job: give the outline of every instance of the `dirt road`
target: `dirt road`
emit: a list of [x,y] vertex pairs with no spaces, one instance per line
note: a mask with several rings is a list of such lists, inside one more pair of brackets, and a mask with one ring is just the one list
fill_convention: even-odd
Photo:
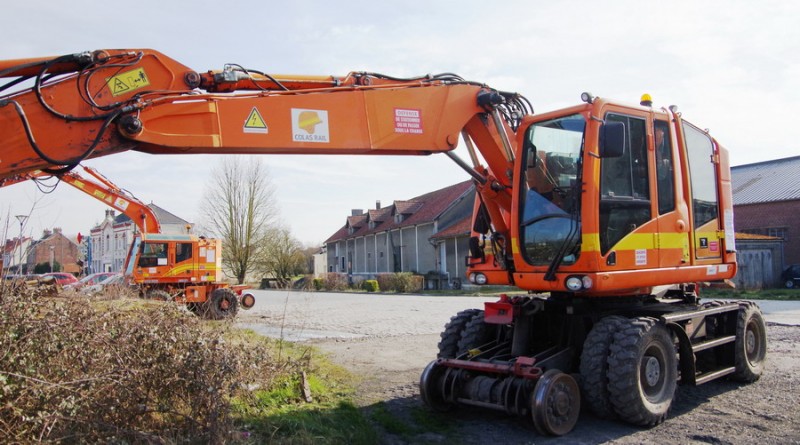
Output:
[[[382,436],[382,443],[393,444],[418,443],[481,443],[526,444],[530,443],[629,444],[693,443],[726,444],[771,444],[800,443],[800,326],[786,326],[784,318],[767,314],[769,351],[767,371],[760,381],[748,386],[722,380],[697,387],[679,387],[669,419],[664,424],[645,430],[616,422],[600,420],[585,412],[572,432],[564,438],[543,437],[537,434],[529,420],[509,417],[483,410],[461,409],[448,415],[448,421],[456,425],[445,434],[429,433],[401,436],[387,433]],[[421,370],[435,357],[440,332],[450,316],[463,309],[481,307],[486,297],[445,297],[257,291],[257,305],[250,312],[240,312],[239,324],[270,336],[311,343],[330,354],[333,360],[363,378],[358,395],[359,403],[368,408],[380,403],[395,416],[413,422],[412,413],[421,407],[417,386]]]

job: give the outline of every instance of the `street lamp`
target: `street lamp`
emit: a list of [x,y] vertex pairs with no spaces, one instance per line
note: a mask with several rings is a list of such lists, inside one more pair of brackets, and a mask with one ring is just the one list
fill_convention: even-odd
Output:
[[15,217],[19,222],[20,227],[17,248],[19,252],[19,260],[17,264],[17,273],[18,275],[22,273],[21,266],[22,268],[22,258],[23,254],[22,243],[22,235],[24,223],[25,223],[29,216],[27,215],[16,215]]

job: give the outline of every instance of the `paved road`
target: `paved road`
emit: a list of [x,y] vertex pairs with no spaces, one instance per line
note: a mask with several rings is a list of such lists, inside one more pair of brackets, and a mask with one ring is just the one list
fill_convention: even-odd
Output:
[[[319,338],[335,338],[386,337],[404,335],[439,334],[451,316],[464,309],[481,308],[484,302],[493,300],[486,297],[474,297],[347,293],[267,291],[255,291],[256,305],[249,311],[240,311],[237,324],[265,335],[295,341],[301,341]],[[800,322],[800,301],[758,301],[767,322],[798,326]]]
[[800,301],[781,301],[761,300],[756,302],[760,307],[764,315],[767,322],[798,326],[800,325]]

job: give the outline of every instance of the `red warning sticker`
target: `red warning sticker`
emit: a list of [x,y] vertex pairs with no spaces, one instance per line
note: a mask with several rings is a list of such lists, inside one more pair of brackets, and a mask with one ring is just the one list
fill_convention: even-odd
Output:
[[395,133],[419,134],[423,134],[423,129],[420,109],[407,109],[395,108],[394,112],[395,116]]

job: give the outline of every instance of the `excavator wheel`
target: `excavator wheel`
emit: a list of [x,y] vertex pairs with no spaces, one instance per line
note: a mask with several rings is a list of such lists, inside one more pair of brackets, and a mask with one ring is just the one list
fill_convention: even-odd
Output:
[[440,335],[441,339],[438,345],[439,352],[437,358],[454,358],[458,355],[460,341],[465,327],[470,320],[482,311],[478,309],[469,309],[459,312],[445,325],[444,331]]
[[457,355],[460,356],[473,350],[489,342],[495,338],[496,330],[496,325],[489,325],[485,323],[484,316],[484,311],[479,311],[466,324],[462,332],[461,337],[458,343],[458,350]]
[[208,300],[203,305],[203,314],[207,319],[218,320],[235,317],[238,309],[238,300],[236,295],[231,289],[225,288],[220,288],[211,292]]
[[735,372],[731,377],[735,380],[745,382],[753,382],[759,379],[763,372],[766,359],[767,349],[766,328],[764,320],[760,310],[754,303],[747,301],[740,301],[739,306],[735,343]]
[[570,432],[576,424],[580,413],[580,393],[578,385],[573,377],[556,369],[552,369],[545,372],[538,380],[531,398],[531,414],[534,425],[540,434],[561,436]]
[[665,420],[672,402],[677,384],[677,352],[670,333],[666,327],[652,318],[640,317],[626,320],[615,334],[611,345],[608,366],[609,396],[615,411],[620,419],[632,424],[644,426],[655,426]]
[[580,370],[582,394],[586,403],[591,411],[600,418],[609,419],[616,417],[610,399],[608,387],[608,358],[612,341],[617,330],[624,324],[626,319],[620,316],[608,316],[595,323],[585,340],[580,359]]

